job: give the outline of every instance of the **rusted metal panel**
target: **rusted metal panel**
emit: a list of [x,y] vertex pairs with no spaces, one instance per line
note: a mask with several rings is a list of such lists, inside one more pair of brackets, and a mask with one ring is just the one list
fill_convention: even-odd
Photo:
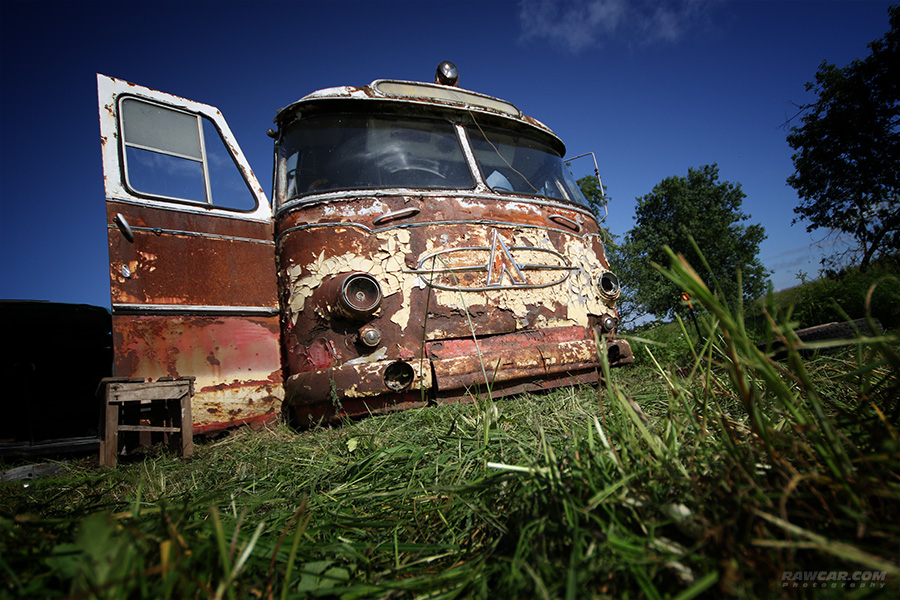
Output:
[[[274,246],[270,224],[251,222],[233,223],[214,218],[180,214],[171,210],[143,207],[137,211],[130,205],[110,201],[108,208],[111,296],[114,307],[119,304],[143,304],[266,307],[274,314],[278,309],[277,285],[274,270]],[[116,214],[125,215],[133,233],[133,242],[121,234],[115,220]]]
[[[574,231],[583,235],[597,234],[598,227],[594,218],[587,210],[579,207],[566,207],[537,198],[532,199],[508,198],[499,203],[497,197],[488,197],[483,193],[463,190],[452,194],[431,193],[411,194],[383,194],[352,192],[338,192],[322,195],[302,203],[284,207],[279,211],[276,227],[276,235],[281,235],[296,228],[318,223],[357,223],[370,229],[415,225],[420,223],[441,222],[448,224],[467,222],[511,223],[524,227],[544,227],[570,233]],[[578,225],[577,230],[570,224],[556,220],[555,216],[562,216]],[[385,217],[393,217],[385,222]]]
[[467,387],[443,390],[437,389],[434,394],[436,403],[466,402],[478,398],[500,398],[505,396],[528,393],[541,393],[561,387],[569,387],[579,385],[593,385],[598,383],[599,377],[597,368],[591,368],[580,371],[562,373],[555,375],[548,375],[537,378],[521,380],[496,381],[489,385],[474,385]]
[[208,209],[198,213],[195,207],[173,203],[163,206],[149,202],[137,203],[110,199],[107,207],[108,223],[113,224],[117,213],[128,209],[130,224],[134,229],[142,229],[157,236],[166,232],[189,232],[193,235],[206,235],[213,237],[259,240],[272,242],[272,222],[248,219],[241,213],[226,215],[216,215],[222,218],[205,218],[209,213]]
[[195,377],[193,405],[194,432],[202,433],[256,420],[273,418],[279,413],[284,395],[278,337],[279,325],[277,317],[239,317],[113,315],[115,358],[115,373],[120,377],[138,377],[154,380],[187,376]]
[[[422,359],[405,361],[396,359],[378,360],[384,353],[375,353],[370,357],[353,360],[338,366],[293,374],[285,384],[286,397],[303,400],[295,404],[295,415],[303,425],[322,417],[358,416],[392,407],[409,407],[411,403],[425,404],[430,398],[428,391],[432,386],[430,362]],[[401,384],[392,382],[389,370],[398,366],[408,367],[410,378]]]
[[[535,326],[547,327],[573,325],[587,326],[588,315],[612,314],[614,302],[601,296],[593,282],[606,269],[587,242],[574,236],[538,228],[518,230],[511,225],[469,224],[448,225],[437,222],[415,227],[372,231],[360,226],[321,226],[290,233],[281,240],[282,287],[289,334],[305,345],[311,341],[303,336],[327,327],[329,315],[306,311],[308,301],[314,305],[321,280],[345,272],[360,271],[372,274],[383,283],[385,302],[397,301],[396,311],[383,321],[387,342],[405,344],[407,340],[440,339],[472,335],[506,333]],[[336,348],[345,345],[334,338]]]
[[345,398],[336,403],[325,403],[313,404],[305,403],[293,405],[293,411],[289,415],[291,423],[299,427],[306,427],[323,422],[331,422],[335,420],[350,417],[362,417],[390,412],[425,407],[430,401],[430,396],[415,392],[406,393],[393,393],[363,398]]

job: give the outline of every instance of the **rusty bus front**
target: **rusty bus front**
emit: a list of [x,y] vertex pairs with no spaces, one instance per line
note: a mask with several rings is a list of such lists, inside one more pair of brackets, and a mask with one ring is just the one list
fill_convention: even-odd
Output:
[[615,338],[619,282],[609,268],[596,220],[564,163],[565,145],[551,130],[505,101],[442,84],[379,80],[363,88],[345,87],[318,91],[282,109],[277,116],[274,216],[285,367],[285,399],[300,423],[420,405],[433,400],[453,401],[475,394],[501,395],[597,381],[600,361],[596,339],[605,338],[608,361],[614,367],[633,360],[628,343]]

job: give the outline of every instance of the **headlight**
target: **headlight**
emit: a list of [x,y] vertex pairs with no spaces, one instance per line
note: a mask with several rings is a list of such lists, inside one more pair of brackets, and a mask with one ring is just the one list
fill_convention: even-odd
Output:
[[365,273],[356,273],[347,277],[341,285],[338,301],[341,312],[347,317],[359,320],[368,318],[379,308],[382,298],[382,292],[379,284],[375,278]]
[[614,299],[619,293],[620,289],[620,284],[617,276],[613,273],[609,271],[605,271],[601,275],[598,282],[598,286],[603,294]]

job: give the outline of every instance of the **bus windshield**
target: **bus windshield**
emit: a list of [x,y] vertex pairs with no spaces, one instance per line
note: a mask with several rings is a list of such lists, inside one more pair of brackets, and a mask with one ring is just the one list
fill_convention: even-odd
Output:
[[[277,199],[281,203],[309,195],[335,191],[398,188],[434,190],[475,190],[475,178],[468,164],[455,126],[449,120],[415,116],[363,113],[336,113],[305,116],[288,127],[278,151]],[[560,155],[546,142],[514,131],[493,127],[484,127],[471,122],[462,129],[468,135],[475,160],[485,183],[495,193],[539,196],[588,206],[586,201]]]
[[453,125],[447,120],[367,114],[330,114],[301,119],[288,130],[280,150],[280,160],[284,175],[280,178],[279,197],[286,200],[324,191],[382,188],[471,189],[475,185]]
[[538,140],[518,133],[471,124],[467,130],[476,161],[488,186],[495,192],[534,195],[573,202],[586,206],[587,202],[562,159],[550,146]]

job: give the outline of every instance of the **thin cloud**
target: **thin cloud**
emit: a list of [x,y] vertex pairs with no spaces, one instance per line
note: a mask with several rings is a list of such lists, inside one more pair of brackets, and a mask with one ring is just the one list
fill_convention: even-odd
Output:
[[519,17],[523,41],[545,40],[574,53],[606,43],[623,41],[628,44],[671,43],[677,42],[694,30],[706,26],[715,0],[667,0],[662,2],[651,0],[521,0],[519,6]]

